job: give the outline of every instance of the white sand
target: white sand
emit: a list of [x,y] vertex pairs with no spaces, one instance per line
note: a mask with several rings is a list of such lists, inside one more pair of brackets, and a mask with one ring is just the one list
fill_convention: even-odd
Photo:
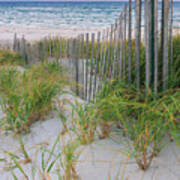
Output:
[[[126,140],[120,136],[117,140],[121,143],[117,143],[111,138],[103,140],[97,140],[92,144],[82,148],[84,149],[76,165],[76,169],[81,180],[106,180],[110,179],[115,180],[141,180],[179,180],[180,176],[180,152],[178,148],[175,143],[168,143],[164,149],[160,153],[153,161],[152,165],[146,172],[139,170],[139,169],[133,158],[128,158],[129,147],[125,144]],[[45,121],[40,121],[32,125],[30,134],[24,136],[23,139],[25,143],[25,146],[32,159],[33,163],[36,162],[37,167],[41,167],[41,154],[39,153],[35,156],[36,149],[38,149],[38,144],[44,144],[48,143],[51,147],[62,128],[62,124],[56,113],[50,114]],[[0,142],[1,146],[0,149],[0,159],[5,157],[2,150],[19,153],[18,152],[19,145],[17,139],[10,134],[7,136],[3,134],[0,137]],[[3,169],[7,164],[0,160],[0,180],[12,180],[10,172]],[[63,99],[69,99],[72,103],[77,99],[80,103],[84,103],[82,100],[71,95],[65,95],[60,97]],[[31,174],[31,170],[32,164],[28,164],[26,165],[22,165],[28,175],[30,180],[32,180]],[[66,110],[66,116],[68,117],[68,121],[71,121],[71,109],[69,106]],[[24,179],[22,175],[17,168],[14,171],[20,180]],[[52,180],[59,180],[52,170],[51,177]],[[39,180],[40,178],[37,173],[35,180]],[[57,152],[61,150],[60,146],[56,151]],[[0,116],[3,117],[3,113],[1,111]]]
[[51,27],[46,28],[40,27],[42,28],[34,27],[35,28],[31,27],[30,28],[26,27],[16,28],[0,27],[0,40],[4,40],[5,41],[9,40],[13,40],[15,32],[19,37],[20,37],[24,35],[27,40],[32,40],[30,41],[37,40],[42,39],[42,38],[50,36],[67,37],[75,37],[80,34],[90,32],[90,33],[95,32],[99,31],[97,30],[102,30],[103,27],[99,28],[93,27],[78,27],[80,28],[72,27],[64,27],[57,29],[59,28],[49,28]]
[[26,40],[32,42],[40,40],[44,38],[55,37],[60,37],[71,38],[76,37],[81,34],[90,33],[96,33],[101,30],[103,29],[103,27],[99,28],[93,27],[92,28],[88,27],[81,27],[77,28],[73,27],[72,28],[68,27],[69,28],[65,27],[59,29],[51,28],[42,28],[34,27],[29,28],[25,27],[20,28],[16,28],[0,27],[0,49],[7,48],[12,48],[12,46],[14,38],[14,34],[16,33],[18,38],[20,38],[20,39],[24,36]]

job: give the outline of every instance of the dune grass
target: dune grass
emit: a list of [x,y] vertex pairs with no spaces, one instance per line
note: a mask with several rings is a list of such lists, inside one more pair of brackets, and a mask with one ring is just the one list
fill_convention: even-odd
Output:
[[180,130],[179,112],[180,100],[180,89],[171,89],[166,92],[161,93],[156,95],[149,91],[149,96],[145,96],[145,93],[143,89],[137,89],[134,87],[124,83],[118,80],[115,80],[105,85],[104,89],[101,92],[96,103],[96,107],[98,107],[97,113],[102,115],[100,117],[104,123],[113,124],[109,127],[112,129],[112,125],[116,124],[119,129],[123,135],[127,136],[132,143],[134,148],[133,149],[138,166],[145,171],[149,167],[151,163],[153,158],[157,155],[166,143],[166,138],[169,133],[169,139],[174,139],[177,143],[179,145],[180,134],[178,133]]
[[0,65],[9,65],[13,66],[11,65],[15,66],[19,65],[23,65],[23,61],[21,55],[17,53],[15,53],[9,50],[0,50]]
[[16,132],[27,131],[32,123],[40,119],[42,119],[53,109],[53,105],[55,102],[55,98],[62,93],[62,90],[65,85],[67,81],[66,77],[63,72],[60,64],[56,63],[42,63],[37,66],[33,66],[27,70],[23,72],[19,72],[18,70],[6,69],[1,69],[0,76],[0,85],[1,103],[3,111],[6,115],[1,124],[5,124],[6,128],[10,129]]

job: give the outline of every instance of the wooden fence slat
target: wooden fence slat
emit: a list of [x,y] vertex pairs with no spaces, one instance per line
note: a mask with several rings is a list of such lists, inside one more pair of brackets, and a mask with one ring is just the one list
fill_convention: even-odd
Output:
[[75,63],[74,61],[75,65],[75,79],[76,85],[75,89],[76,95],[79,95],[79,78],[78,74],[79,70],[78,61],[78,40],[76,39],[75,38],[73,43],[74,55],[74,59]]
[[123,45],[124,47],[123,38],[124,40],[123,33],[123,21],[122,16],[123,18],[123,13],[121,14],[120,27],[120,69],[119,67],[120,75],[121,80],[122,78],[122,69],[123,55],[123,48],[124,50]]
[[51,42],[52,44],[51,36],[49,36],[49,56],[52,57],[52,47]]
[[106,72],[106,79],[110,78],[109,77],[109,72],[110,68],[109,67],[111,64],[111,49],[112,41],[113,29],[113,25],[111,25],[110,36],[110,38],[108,44],[108,54],[106,64],[106,69],[105,74]]
[[128,80],[130,84],[132,81],[132,0],[129,0],[129,14],[128,18],[129,16],[128,21],[129,19],[128,23],[129,21],[128,26]]
[[59,55],[58,50],[58,37],[56,37],[55,42],[55,48],[56,56],[55,54],[56,60],[57,62],[58,60],[58,53]]
[[71,37],[70,42],[70,48],[71,46],[70,51],[70,72],[72,77],[71,77],[73,80],[73,68],[74,70],[73,65],[73,40]]
[[173,9],[174,11],[173,4],[174,6],[173,0],[171,0],[170,19],[169,35],[169,51],[170,65],[170,71],[172,77],[173,74]]
[[86,77],[85,92],[85,97],[87,101],[88,99],[88,68],[89,54],[89,33],[86,33]]
[[93,32],[91,35],[91,60],[90,75],[90,80],[89,95],[89,102],[91,100],[92,96],[92,84],[93,76],[94,72],[93,74],[94,66],[94,45],[95,35]]
[[112,58],[113,62],[112,60],[112,66],[111,79],[115,77],[115,74],[117,62],[116,59],[117,61],[116,55],[117,57],[117,44],[118,34],[117,36],[118,32],[117,30],[118,28],[118,22],[117,21],[119,20],[116,20],[115,23],[114,35],[113,44],[114,49],[112,55],[113,53],[113,60]]
[[58,59],[62,58],[61,57],[61,49],[60,42],[60,38],[58,36]]
[[44,38],[45,51],[45,57],[47,61],[48,59],[48,46],[47,37]]
[[[61,36],[61,55],[63,59],[64,57],[64,40]],[[74,44],[74,43],[73,42],[73,44]]]
[[25,65],[27,65],[28,64],[27,59],[27,53],[26,49],[27,51],[26,46],[26,41],[24,35],[22,37],[21,44],[21,48],[20,46],[22,55]]
[[162,6],[163,10],[162,18],[163,22],[163,38],[162,36],[163,40],[163,88],[165,91],[168,87],[168,73],[169,69],[168,65],[169,61],[168,56],[168,48],[169,50],[168,43],[168,31],[169,27],[168,29],[169,17],[169,0],[165,0],[162,2],[163,8]]
[[13,51],[17,52],[17,34],[15,32],[14,36],[13,45]]
[[53,35],[53,52],[52,50],[53,54],[52,53],[54,59],[55,55],[55,37]]
[[136,18],[135,26],[136,24],[135,31],[135,60],[136,64],[135,68],[136,72],[136,87],[139,88],[140,88],[140,50],[141,46],[140,48],[141,38],[141,2],[142,4],[141,0],[136,0],[135,3],[135,20]]
[[[63,39],[64,38],[60,37],[60,48],[61,60],[63,57]],[[72,41],[72,56],[73,54],[73,39]]]
[[102,84],[103,73],[104,61],[104,56],[105,48],[104,50],[105,46],[105,39],[106,33],[105,35],[105,30],[103,30],[102,33],[101,50],[100,55],[99,70],[98,80],[99,78],[98,83],[98,93],[100,89]]
[[105,81],[106,71],[107,57],[106,58],[107,54],[108,46],[109,41],[108,43],[109,37],[109,31],[108,27],[106,32],[106,36],[105,40],[106,38],[105,47],[104,57],[103,64],[103,74],[102,81]]
[[127,17],[127,6],[125,6],[124,11],[124,19],[123,17],[124,23],[124,28],[123,26],[124,33],[123,31],[124,35],[124,40],[123,45],[124,43],[123,48],[123,80],[125,80],[125,77],[126,73],[125,75],[126,71],[126,31]]
[[110,57],[109,66],[109,70],[108,79],[111,79],[112,78],[113,70],[114,55],[114,48],[115,42],[114,44],[115,38],[115,24],[113,24],[112,27],[112,38],[110,42],[110,47],[111,45],[110,52]]
[[93,100],[95,98],[96,92],[97,77],[97,73],[99,66],[98,67],[99,63],[98,60],[99,62],[100,48],[100,44],[101,32],[98,32],[97,39],[97,45],[96,54],[95,67],[96,65],[95,70],[94,84],[93,89]]
[[154,73],[154,91],[156,95],[158,91],[158,0],[155,0],[154,9],[155,7],[154,20],[154,70],[155,68]]
[[101,61],[99,62],[101,63],[100,66],[101,67],[103,59],[104,48],[105,38],[105,30],[103,28],[102,35],[101,48],[100,57]]
[[120,61],[120,38],[121,34],[120,29],[121,31],[120,26],[121,26],[120,23],[120,18],[118,18],[118,28],[117,26],[118,30],[117,28],[118,33],[117,38],[117,50],[116,59],[117,63],[116,70],[116,77],[120,76],[119,75]]
[[84,98],[84,93],[85,95],[84,91],[85,87],[84,89],[85,85],[85,80],[84,65],[84,34],[82,34],[81,37],[81,50],[80,54],[81,52],[80,56],[81,60],[82,74],[82,78],[81,76],[82,79],[82,83],[81,81],[82,85],[82,96],[81,96],[83,100]]
[[145,0],[145,12],[147,12],[145,16],[145,35],[144,33],[145,39],[145,47],[146,55],[145,53],[146,58],[145,73],[146,78],[145,82],[146,88],[146,94],[147,96],[149,91],[150,85],[150,67],[151,53],[150,49],[151,49],[150,39],[151,19],[151,10],[150,12],[151,6],[151,0]]

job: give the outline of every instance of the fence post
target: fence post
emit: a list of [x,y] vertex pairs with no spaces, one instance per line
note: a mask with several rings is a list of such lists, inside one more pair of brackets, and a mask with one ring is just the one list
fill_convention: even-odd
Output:
[[145,81],[146,91],[146,95],[148,95],[149,88],[150,84],[150,58],[151,60],[150,53],[151,53],[150,48],[151,47],[150,44],[150,32],[151,20],[150,15],[151,17],[151,13],[150,9],[151,9],[150,3],[151,5],[151,0],[145,0],[144,12],[146,12],[145,15],[145,31],[144,35],[145,43],[145,59],[146,63],[145,68]]
[[22,56],[24,60],[26,66],[28,64],[27,59],[26,45],[26,41],[24,35],[23,35],[21,43],[21,48]]
[[81,37],[81,56],[80,54],[81,59],[82,73],[82,99],[84,99],[85,92],[84,91],[85,87],[84,89],[85,85],[85,76],[84,69],[85,71],[84,64],[84,34],[82,34]]
[[128,29],[128,80],[130,84],[132,81],[132,75],[131,71],[132,65],[132,31],[131,33],[132,27],[132,0],[129,0],[129,22],[128,26],[129,24]]
[[55,58],[55,37],[53,35],[53,58]]
[[52,57],[52,52],[51,43],[52,39],[51,41],[51,36],[49,36],[49,56]]
[[158,0],[154,0],[156,1],[153,3],[155,3],[154,8],[155,9],[154,12],[155,10],[154,15],[154,66],[155,64],[154,69],[155,69],[154,76],[154,91],[156,95],[158,91]]
[[162,34],[163,46],[163,50],[162,48],[163,54],[163,88],[165,91],[168,87],[168,69],[169,71],[168,65],[169,61],[168,63],[168,48],[169,50],[168,43],[168,30],[169,14],[169,0],[166,0],[162,1],[162,9],[163,7],[162,14],[162,19],[163,23],[162,21],[163,28],[162,26],[163,30]]
[[106,78],[110,77],[109,76],[108,72],[109,74],[109,67],[111,64],[111,54],[112,40],[113,29],[113,25],[111,25],[110,35],[110,39],[108,43],[109,44],[108,49],[108,55],[106,65],[106,73],[105,71],[106,75]]
[[123,26],[124,34],[124,40],[123,45],[124,43],[123,48],[123,80],[125,80],[126,66],[126,30],[127,16],[127,6],[125,6],[124,11],[124,17],[123,15],[124,19],[123,17],[124,21],[124,28]]
[[171,9],[170,20],[170,24],[169,37],[169,41],[170,45],[169,46],[169,50],[170,64],[170,72],[172,77],[173,73],[173,0],[171,0]]
[[92,84],[93,76],[94,72],[93,74],[94,64],[94,43],[95,35],[96,34],[92,33],[91,38],[91,64],[90,77],[90,81],[89,96],[89,102],[91,100],[92,94]]
[[79,70],[78,61],[78,40],[76,39],[75,38],[73,44],[74,54],[75,68],[75,75],[76,85],[75,89],[76,95],[79,95],[79,78],[78,74]]
[[141,2],[142,4],[141,0],[136,0],[135,3],[135,20],[136,18],[135,26],[136,24],[135,31],[135,60],[136,64],[135,68],[136,72],[136,87],[139,88],[140,88],[140,51],[141,35]]
[[61,52],[60,47],[61,49],[60,44],[60,38],[58,36],[58,51],[57,49],[58,53],[58,58],[60,62],[61,55],[60,50]]
[[85,95],[87,101],[88,99],[88,91],[87,93],[88,89],[88,68],[89,54],[89,33],[87,33],[86,36],[86,78],[85,91]]
[[95,66],[96,64],[95,71],[94,83],[93,90],[93,100],[95,97],[96,93],[96,89],[97,77],[97,73],[99,66],[98,67],[99,61],[98,63],[99,59],[98,60],[100,52],[99,49],[100,51],[100,42],[101,32],[98,32],[97,39],[97,46],[96,53],[96,57]]
[[123,21],[122,16],[123,18],[123,13],[121,13],[120,20],[120,69],[119,67],[120,75],[120,79],[122,79],[122,68],[123,54],[123,48],[124,50],[123,45],[124,45],[123,40],[124,39],[123,34]]
[[117,32],[118,26],[118,20],[116,20],[115,23],[114,33],[113,46],[114,49],[112,53],[113,55],[112,67],[111,78],[114,78],[115,76],[115,71],[117,63],[117,51],[118,37],[118,30]]
[[99,71],[99,75],[98,88],[98,92],[100,90],[102,83],[103,78],[103,74],[104,70],[103,71],[104,65],[104,59],[105,47],[106,49],[105,45],[106,41],[105,42],[106,36],[105,30],[103,30],[102,35],[101,47],[100,58]]
[[13,51],[17,52],[17,34],[15,32],[14,36],[13,45]]
[[109,41],[108,43],[109,35],[109,30],[107,27],[106,33],[106,37],[105,40],[106,38],[105,47],[104,58],[103,63],[104,61],[103,65],[102,69],[103,67],[103,75],[102,80],[105,80],[106,76],[106,70],[107,58],[106,58],[108,46]]
[[116,76],[119,76],[120,60],[120,52],[121,54],[120,50],[120,46],[121,48],[120,43],[120,38],[121,34],[120,29],[121,31],[120,27],[121,29],[120,25],[121,26],[120,22],[120,18],[118,18],[118,24],[117,29],[118,27],[117,32],[118,30],[117,44],[117,53],[116,58],[117,62],[116,71]]

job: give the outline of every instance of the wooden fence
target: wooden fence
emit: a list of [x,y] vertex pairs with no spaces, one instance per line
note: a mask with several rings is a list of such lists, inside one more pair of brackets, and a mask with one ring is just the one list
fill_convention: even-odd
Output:
[[119,17],[111,27],[108,27],[101,32],[81,34],[76,38],[71,38],[67,39],[60,37],[54,37],[50,36],[43,39],[37,43],[31,44],[26,41],[24,37],[19,40],[15,34],[14,41],[13,50],[21,53],[25,64],[35,63],[49,59],[54,59],[64,64],[69,70],[76,84],[74,88],[77,95],[86,100],[95,100],[96,95],[105,83],[115,78],[119,79],[130,84],[134,84],[138,88],[145,88],[147,93],[149,89],[157,93],[168,88],[169,78],[173,72],[173,45],[172,41],[173,35],[173,0],[163,0],[162,2],[158,2],[158,0],[137,0],[134,2],[130,0],[126,4]]

